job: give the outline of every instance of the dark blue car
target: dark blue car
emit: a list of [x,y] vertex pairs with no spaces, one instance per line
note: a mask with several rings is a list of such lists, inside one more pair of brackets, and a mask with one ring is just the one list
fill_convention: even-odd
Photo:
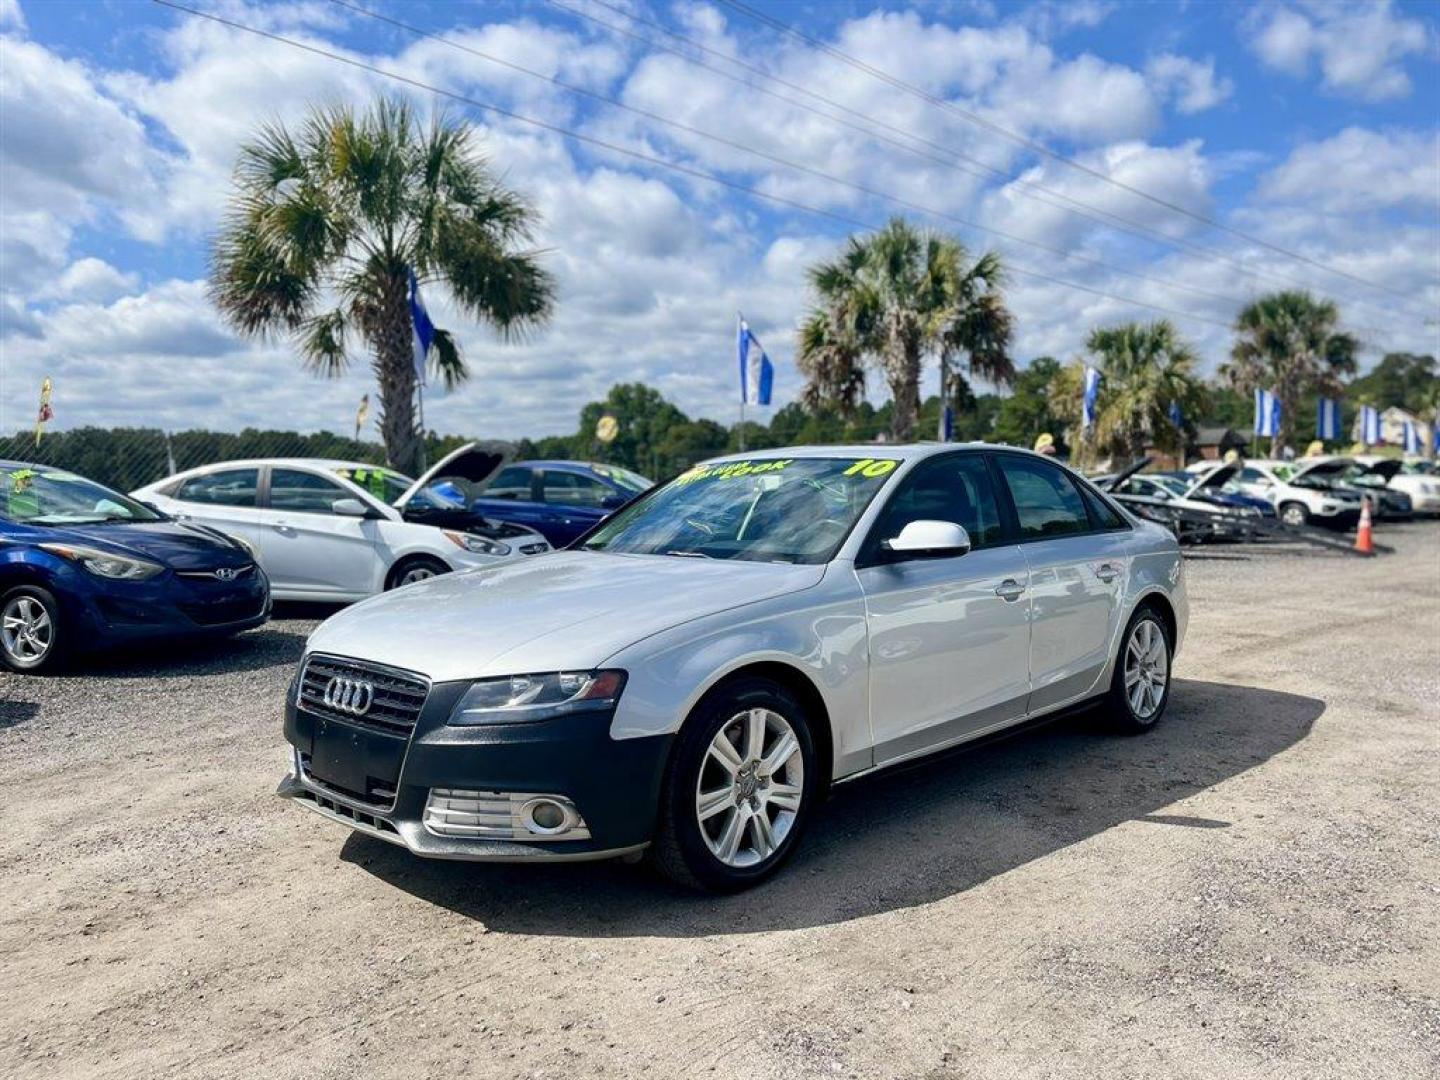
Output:
[[207,527],[177,522],[126,496],[68,472],[24,463],[0,461],[0,662],[19,673],[52,670],[74,655],[143,639],[234,633],[264,623],[271,612],[269,583],[246,545]]
[[609,515],[654,485],[649,479],[623,468],[609,465],[570,461],[536,460],[507,465],[494,476],[471,507],[480,514],[524,525],[542,534],[555,547],[563,547]]

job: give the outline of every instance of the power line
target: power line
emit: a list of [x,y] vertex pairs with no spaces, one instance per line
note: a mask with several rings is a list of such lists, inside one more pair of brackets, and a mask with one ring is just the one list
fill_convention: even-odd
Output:
[[[1041,184],[1012,177],[1004,170],[857,110],[735,57],[724,54],[662,24],[625,11],[606,0],[589,1],[639,25],[649,27],[704,54],[715,57],[728,66],[741,69],[764,80],[786,88],[864,122],[855,123],[741,78],[723,67],[713,65],[623,26],[619,26],[559,0],[544,0],[552,7],[670,55],[750,90],[772,98],[920,158],[984,179],[988,175],[1003,181],[1018,194],[1097,223],[1172,248],[1183,248],[1207,260],[1224,263],[1247,277],[1303,288],[1314,288],[1309,282],[1280,272],[1257,270],[1218,250],[1181,237],[1169,235],[1123,215],[1096,207]],[[1372,308],[1388,319],[1395,312],[1373,301],[1350,296],[1345,302]],[[889,137],[868,124],[937,151],[942,157]]]
[[1296,261],[1407,300],[1406,294],[1382,284],[1359,277],[1235,228],[1208,216],[1124,182],[1034,140],[864,62],[837,48],[815,38],[738,0],[718,0],[724,5],[823,51],[843,63],[885,83],[948,111],[1029,149],[1160,206],[1273,251]]
[[567,83],[557,78],[485,52],[449,38],[366,8],[349,0],[331,0],[335,5],[395,27],[420,38],[440,43],[488,62],[552,84],[568,92],[583,96],[658,123],[711,141],[784,167],[796,170],[876,198],[885,200],[919,213],[950,221],[1064,258],[1080,262],[1165,288],[1183,291],[1240,308],[1249,301],[1173,281],[1167,281],[1105,261],[981,224],[951,213],[929,207],[750,146],[636,106],[630,105],[595,91]]
[[[188,6],[175,0],[152,0],[156,4],[269,40],[410,86],[415,89],[443,97],[627,157],[808,213],[834,220],[851,228],[870,231],[880,228],[878,224],[760,190],[706,171],[644,153],[421,81],[337,52]],[[1131,298],[1010,263],[1009,272],[1118,302],[1229,330],[1229,323],[1191,312]]]

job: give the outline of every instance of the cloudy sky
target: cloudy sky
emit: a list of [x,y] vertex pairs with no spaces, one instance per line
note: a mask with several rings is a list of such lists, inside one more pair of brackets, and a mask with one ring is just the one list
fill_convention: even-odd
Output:
[[[1373,363],[1385,350],[1437,351],[1440,334],[1440,25],[1430,4],[1092,2],[880,4],[750,2],[760,15],[798,28],[803,38],[729,4],[596,0],[365,4],[434,36],[419,36],[324,0],[279,5],[208,0],[179,2],[471,99],[461,104],[341,62],[141,0],[0,1],[0,431],[32,422],[40,378],[54,378],[56,425],[346,428],[369,381],[364,355],[336,382],[303,376],[287,343],[238,340],[205,301],[206,242],[223,208],[236,145],[263,120],[295,121],[310,106],[401,94],[474,122],[491,165],[540,209],[546,262],[560,283],[555,322],[527,343],[506,344],[455,314],[438,291],[427,299],[436,322],[460,335],[476,376],[461,392],[426,396],[429,426],[493,438],[572,431],[578,408],[617,380],[646,380],[693,415],[735,419],[734,316],[742,309],[777,364],[777,405],[799,392],[790,356],[809,266],[856,228],[902,212],[1006,256],[1019,359],[1075,356],[1089,327],[1170,310],[1213,369],[1229,347],[1228,322],[1247,297],[1298,283],[1337,300]],[[484,109],[486,104],[584,136],[588,142]],[[685,166],[681,173],[596,143]]]

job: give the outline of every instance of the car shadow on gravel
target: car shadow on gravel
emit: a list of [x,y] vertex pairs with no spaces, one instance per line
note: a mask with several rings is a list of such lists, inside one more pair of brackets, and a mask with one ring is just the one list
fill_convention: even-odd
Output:
[[1126,738],[1107,734],[1103,717],[1091,710],[1009,739],[839,786],[818,814],[791,863],[762,887],[735,896],[707,897],[679,890],[634,867],[613,863],[514,867],[423,860],[378,840],[352,833],[340,855],[399,889],[481,923],[488,931],[577,937],[718,935],[826,925],[925,904],[957,893],[1125,822],[1141,819],[1156,825],[1204,827],[1217,844],[1229,843],[1227,823],[1156,812],[1254,767],[1303,740],[1326,706],[1321,700],[1272,690],[1179,679],[1164,723],[1144,736]]
[[168,678],[255,671],[298,663],[307,637],[306,633],[281,628],[272,623],[229,637],[200,637],[140,644],[81,659],[67,674],[85,678],[109,679]]

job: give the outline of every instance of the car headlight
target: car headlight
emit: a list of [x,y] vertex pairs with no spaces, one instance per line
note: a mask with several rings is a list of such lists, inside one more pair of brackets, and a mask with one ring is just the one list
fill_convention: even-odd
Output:
[[471,534],[442,530],[446,538],[458,546],[473,553],[500,556],[510,555],[511,550],[509,545]]
[[164,567],[157,563],[87,547],[56,543],[45,543],[37,545],[44,550],[76,562],[87,571],[97,576],[114,580],[146,580],[163,572]]
[[537,722],[571,714],[611,709],[617,702],[625,684],[626,674],[618,669],[508,676],[474,682],[450,714],[449,723],[453,725],[483,725]]

